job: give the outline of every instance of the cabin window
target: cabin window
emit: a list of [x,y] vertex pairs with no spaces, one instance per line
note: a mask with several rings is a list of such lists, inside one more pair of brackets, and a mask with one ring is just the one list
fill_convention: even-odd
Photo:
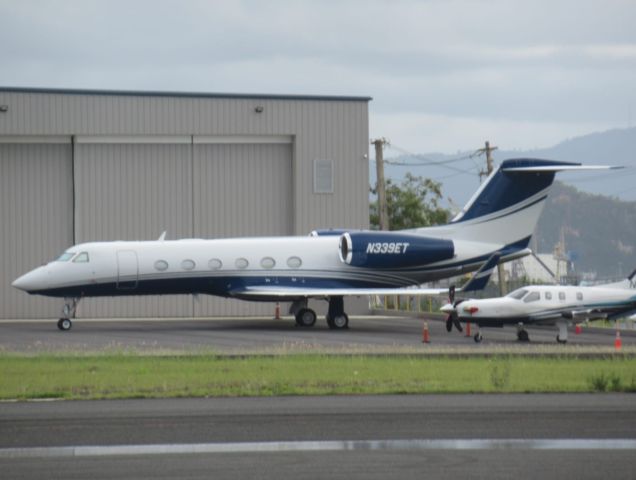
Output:
[[270,257],[264,257],[260,262],[262,267],[266,269],[272,269],[275,265],[276,263],[274,259]]
[[520,289],[510,293],[508,296],[515,299],[519,300],[525,296],[527,292],[528,291],[524,289]]
[[550,292],[545,292],[545,299],[548,300],[552,300],[552,293]]
[[154,264],[155,269],[159,271],[163,271],[167,270],[169,265],[168,264],[165,260],[157,260]]
[[65,262],[71,259],[75,254],[74,252],[64,252],[54,261]]
[[532,292],[526,296],[523,300],[526,303],[532,302],[540,300],[540,293],[538,292]]
[[88,263],[89,261],[89,257],[88,252],[81,252],[80,254],[76,256],[73,260],[74,263]]
[[298,268],[302,265],[302,261],[299,257],[295,256],[294,256],[287,258],[287,264],[290,268],[294,268],[294,269]]
[[217,270],[221,268],[222,266],[222,262],[220,259],[214,258],[210,260],[209,259],[208,265],[211,270]]
[[583,293],[581,292],[577,292],[576,295],[577,300],[582,301],[583,299]]
[[189,259],[182,260],[181,267],[186,270],[190,270],[194,269],[195,265],[195,263],[193,260]]
[[561,301],[565,301],[566,298],[565,293],[566,292],[559,292],[558,294],[560,302]]
[[244,258],[241,257],[241,258],[236,259],[235,264],[237,268],[242,269],[246,269],[249,264],[248,260]]

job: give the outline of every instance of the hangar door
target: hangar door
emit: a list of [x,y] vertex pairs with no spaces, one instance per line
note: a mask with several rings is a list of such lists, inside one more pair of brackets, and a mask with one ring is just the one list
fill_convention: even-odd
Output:
[[[166,230],[168,239],[187,238],[192,236],[192,172],[191,137],[138,137],[77,137],[74,148],[75,176],[75,217],[76,243],[104,240],[155,240]],[[193,315],[193,302],[191,296],[145,296],[140,297],[88,298],[81,301],[78,308],[78,317],[176,317]]]
[[[191,238],[212,238],[265,235],[283,235],[292,233],[292,150],[291,137],[275,137],[264,141],[258,138],[241,137],[242,143],[230,143],[218,137],[77,137],[74,147],[75,195],[75,243],[100,240],[155,240],[165,229],[168,239]],[[196,302],[190,295],[172,296],[124,297],[82,300],[78,308],[78,317],[175,317],[260,314],[271,313],[273,307],[201,295]]]
[[71,137],[25,137],[0,137],[0,276],[2,281],[0,285],[0,318],[53,318],[59,316],[63,302],[57,299],[29,295],[11,287],[11,282],[20,275],[53,259],[73,243],[72,233],[73,229],[72,218],[73,209],[71,148]]
[[[194,137],[194,235],[198,238],[221,238],[251,236],[270,236],[289,235],[293,232],[292,159],[292,137],[272,137],[264,144],[262,138],[256,137],[250,142],[245,137],[242,143],[224,143],[217,138]],[[194,305],[196,316],[227,315],[253,315],[272,314],[273,305],[203,296]]]

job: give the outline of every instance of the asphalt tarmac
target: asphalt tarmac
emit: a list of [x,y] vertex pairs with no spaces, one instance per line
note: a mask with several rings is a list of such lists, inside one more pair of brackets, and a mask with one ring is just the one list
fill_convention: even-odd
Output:
[[0,470],[3,478],[216,478],[454,478],[633,478],[636,470],[636,402],[631,394],[557,395],[459,395],[343,397],[302,397],[5,403],[0,404]]
[[[320,319],[313,328],[297,327],[290,317],[280,319],[264,318],[141,320],[137,319],[107,320],[76,319],[71,331],[63,332],[57,329],[55,320],[15,321],[0,320],[0,352],[77,351],[90,351],[126,349],[157,351],[183,351],[210,350],[221,353],[232,352],[307,350],[325,348],[342,351],[373,351],[377,349],[405,348],[423,352],[440,347],[468,349],[477,353],[492,347],[509,347],[513,349],[548,346],[566,352],[574,347],[614,347],[614,329],[592,329],[584,327],[582,334],[578,335],[571,328],[567,345],[558,345],[556,341],[557,327],[528,327],[531,342],[524,344],[517,341],[516,326],[482,329],[484,341],[477,345],[472,338],[454,330],[448,334],[441,316],[427,318],[367,316],[350,318],[350,329],[343,331],[332,331]],[[626,348],[636,346],[636,330],[622,332],[622,345]],[[429,326],[430,344],[422,343],[424,322]]]

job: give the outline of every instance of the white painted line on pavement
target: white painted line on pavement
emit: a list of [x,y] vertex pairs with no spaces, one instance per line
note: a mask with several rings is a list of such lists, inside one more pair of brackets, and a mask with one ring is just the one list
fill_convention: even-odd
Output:
[[0,458],[62,457],[145,455],[168,454],[225,453],[247,453],[313,451],[397,450],[615,450],[636,450],[636,439],[409,439],[407,440],[365,440],[343,441],[300,441],[176,444],[116,445],[7,448],[0,449]]

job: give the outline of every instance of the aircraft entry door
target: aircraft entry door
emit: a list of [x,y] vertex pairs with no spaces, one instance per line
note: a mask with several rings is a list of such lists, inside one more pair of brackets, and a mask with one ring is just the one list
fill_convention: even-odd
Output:
[[117,289],[122,290],[131,290],[137,288],[138,282],[138,260],[136,252],[132,250],[123,250],[121,251],[117,251],[117,266],[118,270],[117,275]]

